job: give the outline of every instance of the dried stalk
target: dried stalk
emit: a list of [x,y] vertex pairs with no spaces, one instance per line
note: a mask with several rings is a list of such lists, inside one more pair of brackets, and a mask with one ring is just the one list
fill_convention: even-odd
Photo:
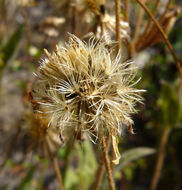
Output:
[[71,9],[72,7],[72,12],[71,25],[72,34],[75,34],[76,32],[76,8],[75,4],[72,4]]
[[5,25],[7,26],[7,21],[8,23],[7,18],[7,14],[6,1],[4,0],[2,0],[1,5],[2,3],[0,11],[2,12],[2,17]]
[[26,33],[27,47],[31,46],[30,45],[30,27],[28,19],[27,8],[25,7],[22,8],[24,20],[25,21]]
[[115,0],[115,7],[116,21],[116,38],[118,43],[117,46],[117,51],[119,51],[119,49],[121,53],[121,42],[122,42],[121,39],[120,27],[121,15],[121,9],[120,0]]
[[161,34],[169,49],[169,50],[171,53],[174,59],[176,65],[182,79],[182,69],[180,65],[180,63],[177,58],[174,51],[172,46],[168,39],[167,35],[166,34],[163,29],[159,23],[152,14],[150,10],[145,6],[146,5],[142,3],[141,0],[136,0],[140,5],[141,6],[142,6],[145,11],[155,24]]
[[[142,35],[141,34],[141,38],[137,41],[137,44],[141,42],[142,39],[142,42],[145,38],[145,37],[147,34],[151,26],[152,22],[152,21],[153,20],[149,19],[147,24]],[[158,5],[159,7],[160,0],[156,0],[154,7],[154,9],[152,11],[153,16],[155,16],[157,11]]]
[[104,172],[104,161],[102,157],[101,156],[100,164],[99,162],[99,167],[98,167],[95,179],[96,179],[93,187],[93,190],[99,190],[100,188],[100,187],[102,180]]
[[46,146],[48,154],[50,158],[53,162],[54,170],[55,168],[56,175],[59,185],[59,190],[64,190],[63,186],[63,182],[61,173],[59,167],[58,161],[55,155],[52,154],[47,143],[46,142]]
[[[101,158],[98,169],[97,170],[95,179],[96,179],[93,186],[93,190],[99,190],[100,188],[100,187],[102,180],[104,172],[104,163],[103,156],[101,156]],[[108,136],[107,140],[106,144],[107,142],[107,152],[110,146],[110,139]]]
[[129,20],[129,0],[124,0],[124,7],[125,17],[125,21],[128,22]]
[[[136,42],[138,38],[139,32],[143,17],[144,13],[144,10],[141,6],[140,8],[137,21],[134,33],[133,42],[133,51],[135,51],[135,48]],[[143,3],[145,3],[145,0],[143,0]]]
[[63,183],[61,173],[59,167],[57,158],[55,156],[52,158],[54,167],[56,174],[59,184],[60,190],[64,190],[63,185]]
[[106,143],[104,135],[103,129],[101,126],[101,130],[100,135],[102,147],[103,157],[104,162],[107,174],[107,176],[109,184],[110,190],[115,190],[115,186],[112,174],[111,165],[110,160],[108,154]]
[[167,144],[169,136],[171,129],[170,127],[166,127],[164,130],[164,131],[161,138],[158,152],[157,160],[154,173],[151,185],[150,190],[156,190],[160,177],[164,161],[165,153],[165,148]]
[[161,19],[164,17],[169,9],[172,2],[172,0],[169,0],[167,4],[166,5],[164,12],[161,17]]

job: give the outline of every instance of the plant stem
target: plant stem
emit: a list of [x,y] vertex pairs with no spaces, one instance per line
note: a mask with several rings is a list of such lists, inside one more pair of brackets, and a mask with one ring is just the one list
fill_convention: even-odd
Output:
[[1,5],[1,9],[0,10],[2,13],[2,17],[5,25],[7,25],[7,12],[6,1],[4,0],[2,0],[2,3],[0,0]]
[[129,20],[129,0],[124,0],[124,6],[125,12],[124,10],[125,14],[125,21],[128,22]]
[[53,158],[52,157],[54,167],[57,177],[59,184],[60,190],[61,190],[65,189],[63,187],[63,183],[61,173],[59,168],[58,161],[55,155]]
[[[153,20],[149,19],[147,24],[145,28],[143,33],[140,38],[137,42],[136,44],[137,46],[142,42],[144,42],[142,41],[146,38],[145,37],[149,30],[151,26],[152,22],[152,21]],[[158,5],[159,7],[160,0],[156,0],[154,7],[154,9],[152,11],[153,16],[155,16],[157,11]]]
[[25,7],[23,8],[22,9],[23,15],[25,23],[26,31],[26,36],[27,44],[27,48],[31,47],[30,46],[30,27],[29,23],[28,18],[27,8]]
[[178,70],[180,74],[181,79],[182,77],[182,69],[180,63],[177,58],[172,46],[168,39],[168,38],[166,34],[163,29],[159,23],[155,18],[151,12],[145,5],[146,4],[142,4],[144,3],[140,1],[142,0],[136,0],[140,5],[141,6],[142,6],[145,11],[152,20],[158,29],[167,45],[173,57]]
[[[97,170],[95,179],[96,179],[93,186],[93,190],[99,190],[100,188],[100,187],[102,180],[104,172],[104,163],[103,156],[99,156],[101,157],[98,169]],[[110,139],[108,136],[107,140],[106,144],[107,142],[107,152],[110,146]]]
[[[133,40],[133,45],[132,43],[133,47],[133,51],[135,51],[135,49],[136,41],[137,41],[140,28],[141,25],[144,12],[144,11],[140,6],[140,8],[137,20],[136,27],[135,28]],[[143,0],[143,3],[145,3],[145,0]]]
[[116,21],[116,38],[118,43],[117,46],[117,51],[119,51],[119,49],[121,53],[121,43],[122,43],[121,38],[120,28],[121,14],[121,9],[120,0],[115,0],[115,7]]
[[167,128],[166,126],[161,137],[160,142],[158,153],[157,160],[154,173],[151,185],[150,190],[156,190],[158,182],[159,182],[160,177],[164,161],[165,153],[165,148],[167,144],[169,136],[171,129],[168,125]]
[[162,19],[164,17],[169,9],[172,2],[172,0],[169,0],[167,4],[166,5],[164,12],[161,17]]
[[53,155],[49,148],[48,143],[46,143],[47,151],[50,158],[53,162],[53,164],[56,174],[59,185],[59,189],[62,190],[64,190],[63,186],[63,182],[61,173],[59,167],[58,161],[55,155]]
[[71,5],[72,13],[71,22],[71,26],[72,34],[75,34],[76,32],[76,8],[75,4],[73,4]]
[[101,127],[100,135],[102,147],[103,157],[104,162],[107,174],[107,176],[109,184],[110,190],[115,190],[115,186],[112,174],[111,166],[110,161],[108,154],[108,152],[105,139],[104,134],[103,128]]
[[102,158],[99,165],[99,166],[97,170],[96,176],[95,179],[96,179],[93,187],[93,190],[99,190],[100,188],[101,182],[103,177],[104,169],[104,162]]

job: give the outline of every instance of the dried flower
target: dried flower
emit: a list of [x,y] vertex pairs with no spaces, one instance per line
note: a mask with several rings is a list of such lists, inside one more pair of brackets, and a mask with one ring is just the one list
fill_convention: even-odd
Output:
[[[115,31],[116,24],[116,20],[115,16],[112,16],[108,14],[106,14],[102,16],[101,19],[103,30],[104,35],[106,33],[110,34],[107,36],[115,36],[116,34],[115,35],[116,29]],[[121,37],[123,41],[129,40],[130,36],[130,28],[128,22],[122,21],[121,19],[120,26],[121,26],[120,29]],[[101,27],[99,24],[97,27],[96,36],[99,38],[100,37],[102,32]],[[108,40],[111,41],[111,40],[112,39]]]
[[121,63],[121,57],[119,52],[116,57],[113,55],[112,50],[108,50],[103,42],[90,39],[88,44],[82,41],[73,35],[70,35],[70,42],[64,47],[57,47],[55,52],[51,54],[46,51],[47,58],[42,61],[37,76],[37,81],[34,88],[33,93],[34,98],[39,105],[44,107],[48,111],[43,113],[50,116],[49,126],[57,128],[60,134],[66,133],[68,131],[77,134],[87,133],[91,140],[95,142],[99,137],[99,131],[102,129],[110,135],[112,139],[112,143],[115,153],[117,159],[112,162],[118,163],[120,157],[117,146],[118,142],[118,137],[121,132],[122,125],[131,125],[133,122],[130,116],[131,114],[136,112],[135,106],[136,102],[141,102],[142,99],[139,93],[143,91],[132,88],[139,81],[133,82],[136,74],[136,68],[132,62]]
[[25,132],[28,137],[28,146],[27,151],[28,151],[34,148],[37,148],[38,151],[41,156],[45,156],[51,153],[51,155],[56,153],[58,148],[59,147],[60,147],[65,143],[61,141],[60,140],[59,134],[58,134],[56,129],[52,127],[48,128],[49,118],[45,118],[40,112],[33,113],[32,109],[29,108],[31,107],[28,107],[25,116],[26,121]]

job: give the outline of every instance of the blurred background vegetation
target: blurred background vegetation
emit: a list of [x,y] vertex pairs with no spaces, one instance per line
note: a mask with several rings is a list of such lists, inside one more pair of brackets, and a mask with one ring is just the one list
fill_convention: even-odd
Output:
[[[67,32],[74,33],[81,38],[89,32],[93,32],[97,17],[90,16],[87,12],[91,12],[84,1],[48,0],[21,0],[0,0],[0,155],[0,189],[5,190],[10,190],[14,189],[21,190],[52,190],[59,189],[52,163],[49,158],[42,156],[41,151],[35,149],[28,151],[29,144],[28,137],[26,133],[26,128],[30,123],[31,118],[27,117],[29,106],[27,103],[27,90],[30,84],[33,80],[33,73],[40,64],[40,60],[44,57],[43,51],[44,47],[51,51],[54,49],[56,44],[63,44],[68,38]],[[157,189],[162,190],[178,190],[182,189],[182,90],[180,75],[173,58],[164,42],[160,39],[160,43],[152,44],[140,51],[135,47],[136,51],[131,56],[134,61],[139,67],[138,77],[142,77],[138,87],[147,90],[144,94],[144,105],[138,105],[139,113],[133,116],[134,122],[134,129],[135,135],[131,135],[126,129],[120,139],[119,148],[121,155],[120,163],[114,169],[114,177],[117,190],[140,190],[151,189],[156,179],[158,184]],[[72,142],[64,147],[60,147],[56,154],[63,179],[64,187],[67,190],[88,190],[93,188],[96,173],[99,166],[97,146],[86,140],[81,142]],[[181,11],[182,2],[179,0],[171,1],[170,12],[177,8],[181,10],[170,19],[176,20],[174,26],[170,29],[168,37],[180,62],[182,61],[182,16]],[[140,12],[140,8],[136,1],[132,0],[129,3],[130,16],[129,23],[131,30],[131,42],[134,36],[138,15]],[[156,17],[158,18],[169,0],[161,0]],[[139,33],[142,33],[144,27],[149,20],[148,16],[144,13],[142,22]],[[100,189],[105,190],[109,189],[106,176],[104,174]],[[109,13],[113,11],[114,1],[106,0],[106,7]],[[146,1],[147,6],[151,11],[154,7],[154,2]],[[122,0],[121,8],[125,7]],[[122,9],[122,14],[125,14]]]

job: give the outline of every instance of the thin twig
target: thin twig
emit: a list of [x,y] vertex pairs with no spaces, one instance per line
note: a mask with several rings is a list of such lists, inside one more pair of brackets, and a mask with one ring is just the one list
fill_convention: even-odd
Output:
[[63,187],[63,183],[61,173],[59,168],[58,161],[55,155],[53,158],[52,157],[54,167],[57,177],[59,184],[60,190],[61,190],[65,189]]
[[106,143],[104,135],[103,128],[101,127],[100,135],[102,147],[103,157],[105,158],[103,158],[107,174],[107,176],[109,184],[110,190],[115,190],[115,186],[112,174],[111,165],[110,160],[108,154]]
[[104,172],[104,163],[103,159],[101,159],[99,165],[99,167],[98,167],[96,175],[94,184],[93,189],[94,190],[99,190],[100,188],[100,187],[102,180]]
[[55,155],[53,155],[49,148],[48,144],[46,142],[46,146],[48,154],[50,158],[53,162],[53,164],[56,174],[59,185],[59,189],[62,190],[64,190],[63,186],[63,182],[62,177],[59,166],[58,161]]
[[145,6],[146,5],[142,3],[141,0],[136,0],[144,9],[145,11],[155,24],[161,34],[167,45],[174,59],[176,65],[182,79],[182,69],[180,65],[180,63],[177,58],[172,46],[168,39],[167,35],[166,34],[163,29],[159,23],[152,14],[150,10]]
[[[99,166],[96,173],[95,181],[93,186],[93,190],[99,190],[100,188],[100,187],[102,180],[104,172],[104,163],[103,156],[102,154],[100,161]],[[110,139],[108,136],[107,140],[106,144],[107,142],[107,152],[110,146]]]
[[164,131],[161,138],[158,152],[157,160],[155,169],[151,185],[150,190],[156,190],[158,182],[159,182],[160,177],[164,161],[165,153],[165,148],[168,141],[169,136],[171,129],[170,127],[166,127],[164,130]]
[[115,7],[116,21],[116,38],[118,43],[117,46],[117,51],[119,51],[119,49],[121,53],[121,37],[120,29],[121,15],[121,9],[120,0],[115,0]]
[[76,8],[75,4],[72,4],[71,6],[72,10],[72,14],[71,23],[72,34],[75,34],[76,32]]
[[31,46],[30,45],[30,26],[28,18],[27,8],[25,7],[22,8],[24,20],[25,21],[26,33],[27,47]]
[[128,22],[129,20],[129,0],[124,0],[124,7],[125,17],[125,21]]
[[6,1],[4,0],[2,0],[2,1],[1,5],[2,3],[0,11],[2,12],[2,17],[5,25],[7,26],[7,12]]
[[164,12],[161,17],[161,19],[164,17],[169,9],[172,2],[172,0],[169,0],[167,4],[166,5]]
[[[142,42],[140,41],[142,41],[146,38],[145,37],[147,34],[151,26],[152,22],[152,21],[153,20],[149,19],[147,24],[145,28],[143,33],[140,38],[137,42],[136,44],[139,45],[137,44]],[[158,5],[159,7],[160,0],[156,0],[154,7],[154,9],[152,11],[153,16],[155,16],[157,11]]]
[[[144,13],[144,11],[142,7],[140,7],[138,16],[136,25],[134,33],[133,42],[132,41],[133,47],[133,51],[135,51],[135,45],[138,38],[139,32],[143,17]],[[145,0],[143,0],[143,3],[145,3]]]

